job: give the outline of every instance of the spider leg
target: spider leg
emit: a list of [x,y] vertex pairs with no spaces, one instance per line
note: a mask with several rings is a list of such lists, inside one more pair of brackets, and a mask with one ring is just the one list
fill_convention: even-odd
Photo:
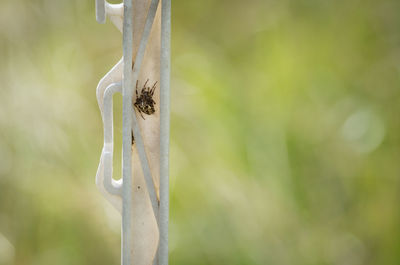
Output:
[[153,96],[156,86],[157,82],[157,80],[153,85],[150,91],[151,95]]
[[145,120],[144,115],[143,117],[142,112],[143,111],[139,110],[139,113],[144,120]]
[[144,91],[146,88],[146,84],[147,84],[149,80],[148,78],[143,86]]

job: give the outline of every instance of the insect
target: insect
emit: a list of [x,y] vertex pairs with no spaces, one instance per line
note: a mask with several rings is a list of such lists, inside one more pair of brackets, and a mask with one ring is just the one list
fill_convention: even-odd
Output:
[[138,91],[138,80],[136,83],[136,100],[134,104],[142,118],[145,119],[142,113],[149,115],[151,115],[156,112],[155,111],[155,107],[154,106],[156,103],[153,99],[154,92],[156,87],[157,81],[155,82],[151,88],[150,87],[150,86],[146,87],[147,84],[149,80],[148,78],[140,92],[139,94]]

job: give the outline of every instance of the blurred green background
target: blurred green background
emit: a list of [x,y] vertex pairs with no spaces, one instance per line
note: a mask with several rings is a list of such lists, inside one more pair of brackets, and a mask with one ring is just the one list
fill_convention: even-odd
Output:
[[[324,265],[400,264],[400,1],[396,0],[314,0],[194,1],[172,0],[172,38],[171,183],[170,263],[176,265],[219,264]],[[94,1],[6,0],[1,3],[0,18],[0,265],[120,264],[120,216],[97,191],[94,180],[102,145],[103,133],[95,92],[98,81],[121,58],[121,35],[111,23],[100,25],[95,22]]]

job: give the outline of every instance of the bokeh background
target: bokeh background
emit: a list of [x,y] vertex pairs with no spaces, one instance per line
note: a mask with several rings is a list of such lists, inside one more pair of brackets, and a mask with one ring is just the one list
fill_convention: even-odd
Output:
[[[328,1],[312,0],[194,1],[172,0],[172,37],[171,188],[170,263],[176,265],[228,264],[323,265],[400,264],[400,0],[350,0]],[[120,216],[97,191],[94,180],[102,144],[102,125],[94,91],[99,80],[121,57],[121,34],[109,23],[101,25],[95,22],[94,1],[28,0],[2,0],[0,13],[0,265],[120,264]],[[120,110],[121,98],[116,98],[116,111]],[[120,114],[115,114],[120,131]],[[114,162],[120,163],[119,151]]]

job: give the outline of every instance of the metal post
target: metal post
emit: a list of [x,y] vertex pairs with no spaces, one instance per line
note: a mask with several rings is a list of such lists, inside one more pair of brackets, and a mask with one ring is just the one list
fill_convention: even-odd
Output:
[[[143,79],[141,68],[145,55],[147,45],[160,0],[151,0],[146,17],[141,14],[145,21],[142,32],[132,32],[139,28],[133,24],[133,15],[137,16],[139,11],[134,9],[133,2],[138,3],[142,1],[147,4],[149,0],[125,0],[123,4],[110,4],[103,0],[96,0],[96,17],[99,23],[104,23],[108,14],[109,18],[123,33],[123,57],[101,80],[96,91],[98,103],[102,115],[104,127],[104,144],[96,177],[96,183],[102,194],[122,213],[122,240],[121,255],[122,265],[150,265],[152,260],[155,265],[168,265],[168,259],[169,180],[168,172],[170,99],[169,94],[170,72],[170,0],[162,0],[161,15],[161,50],[156,51],[153,47],[159,47],[158,43],[152,46],[154,53],[160,56],[159,68],[160,82],[160,112],[159,119],[155,118],[152,122],[153,129],[159,130],[158,134],[160,138],[159,154],[154,155],[154,144],[156,140],[149,141],[148,135],[144,135],[147,140],[142,137],[141,127],[135,113],[133,103],[133,88],[141,75]],[[117,181],[112,178],[113,142],[112,99],[113,93],[122,92],[123,99],[122,160],[122,179]],[[143,195],[147,193],[132,192],[133,187],[132,172],[132,131],[134,136],[134,146],[137,151],[141,172],[145,183],[152,214],[150,219],[149,214],[143,216],[140,223],[148,217],[149,225],[146,230],[134,230],[138,227],[131,225],[139,223],[137,217],[141,214],[140,209],[144,209],[148,206],[138,204],[138,202],[145,202]],[[158,229],[158,250],[153,248],[149,245],[147,256],[139,260],[133,253],[142,254],[136,250],[143,238],[135,238],[136,232],[143,233],[149,231],[154,235],[152,228],[148,230],[154,218]],[[157,169],[160,173],[159,200],[157,196],[157,192],[152,173],[156,174]],[[133,54],[133,34],[141,34],[136,55]],[[151,144],[153,167],[151,169],[146,150],[146,144]],[[159,157],[158,163],[159,169],[154,168],[154,157]],[[140,175],[136,178],[137,168],[134,181],[141,181]],[[143,126],[148,126],[148,122],[140,121]],[[148,243],[156,242],[149,238]],[[133,214],[132,209],[138,211]],[[140,200],[135,200],[137,195]],[[158,120],[159,124],[153,122]],[[154,32],[159,32],[160,28]]]

